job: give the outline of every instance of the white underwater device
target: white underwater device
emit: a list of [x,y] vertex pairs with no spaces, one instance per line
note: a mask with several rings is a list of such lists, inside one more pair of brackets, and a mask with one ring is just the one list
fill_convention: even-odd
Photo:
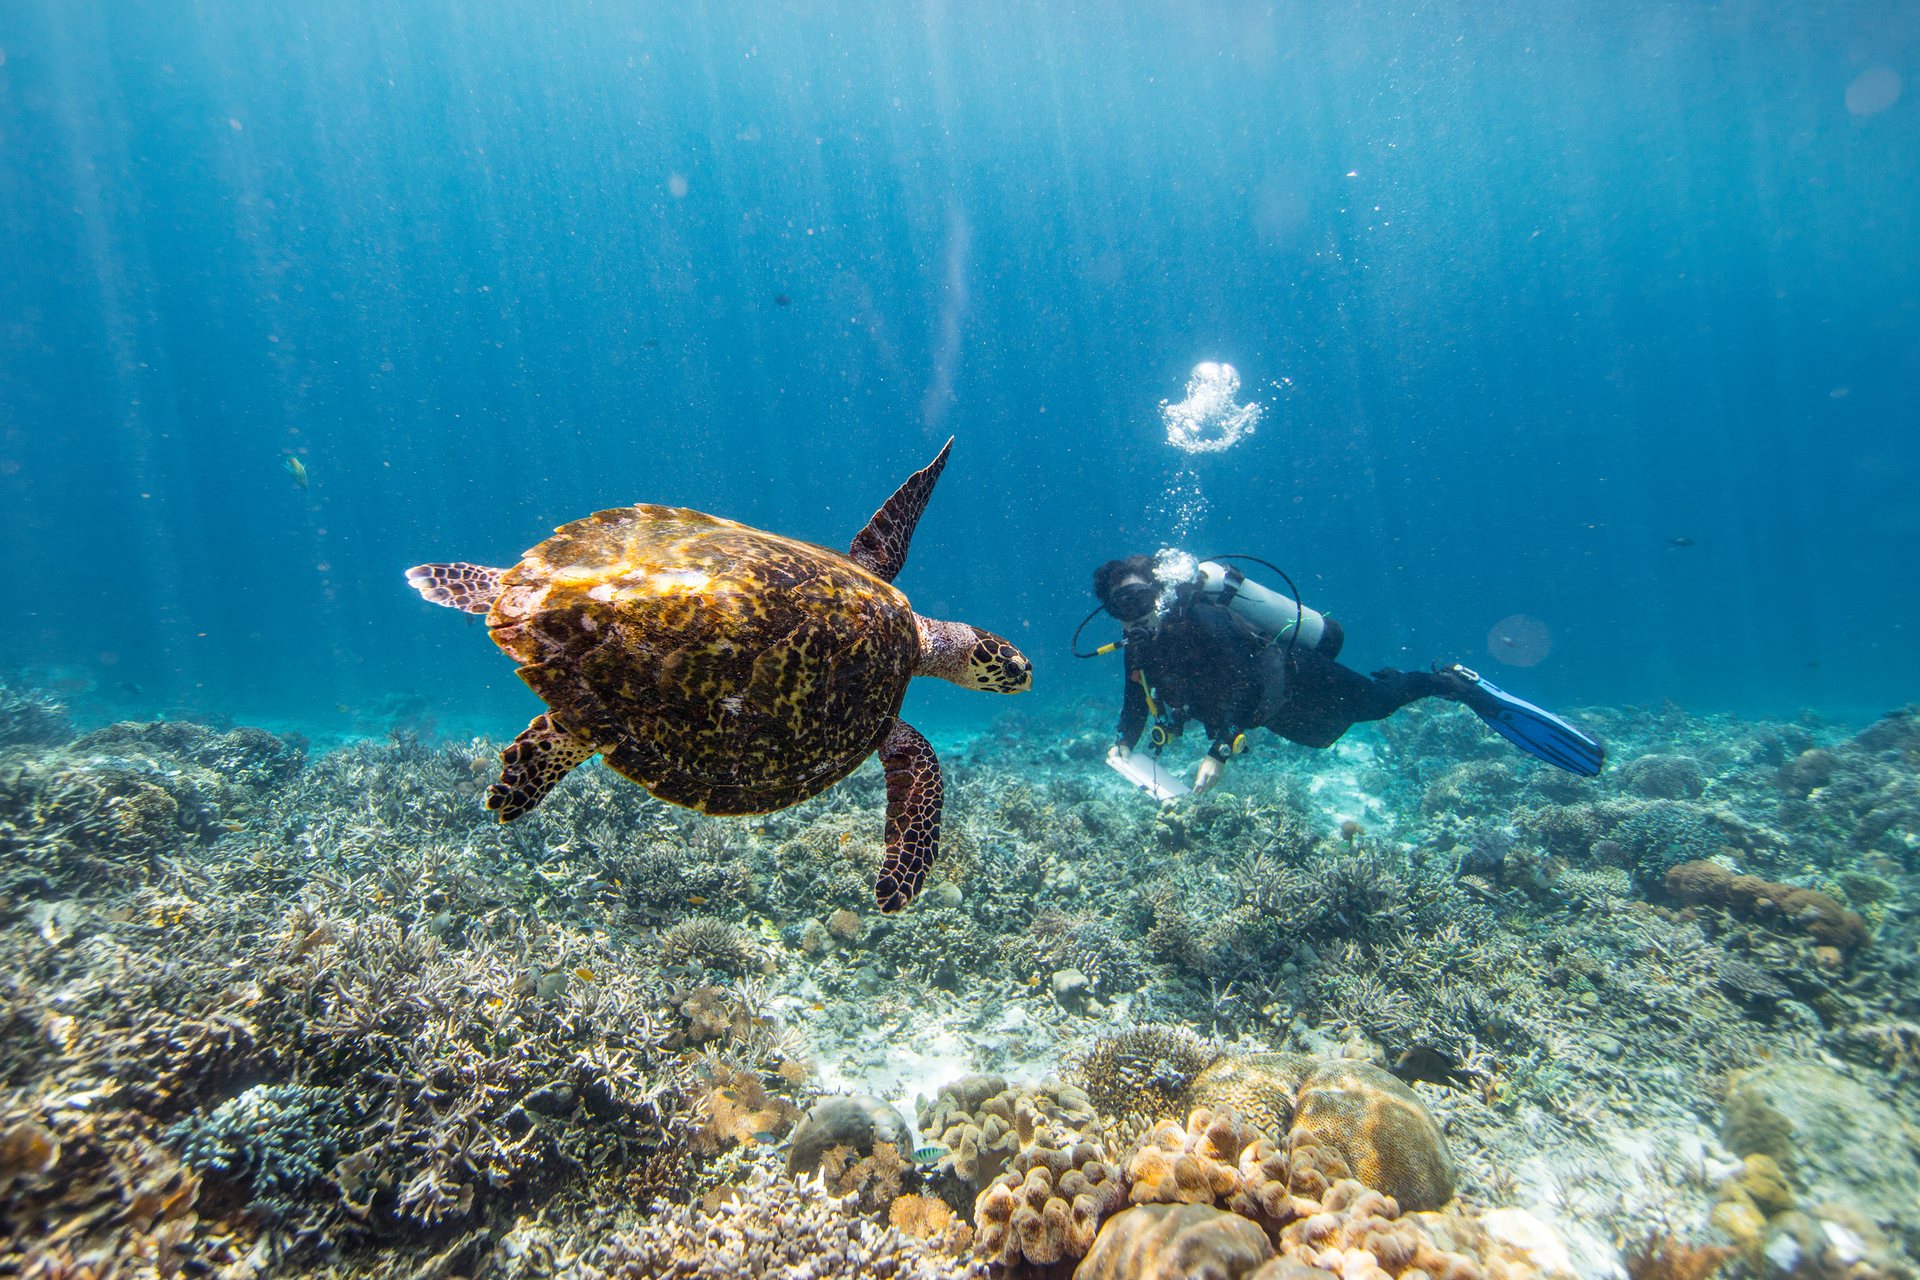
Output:
[[1156,759],[1138,752],[1123,757],[1109,756],[1108,763],[1114,770],[1158,801],[1168,801],[1180,798],[1190,793],[1191,787],[1176,776],[1160,766]]
[[1251,580],[1235,568],[1210,560],[1198,563],[1194,579],[1202,597],[1217,603],[1266,637],[1298,649],[1315,650],[1330,658],[1337,656],[1345,638],[1339,624],[1288,596]]

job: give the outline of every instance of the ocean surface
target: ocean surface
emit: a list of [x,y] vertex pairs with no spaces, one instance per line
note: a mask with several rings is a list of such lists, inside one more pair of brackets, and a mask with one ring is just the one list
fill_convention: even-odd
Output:
[[[480,633],[422,604],[400,572],[436,558],[508,564],[561,521],[637,500],[690,506],[836,547],[951,434],[955,451],[900,582],[920,609],[1002,630],[1036,659],[1035,704],[1112,694],[1117,672],[1067,656],[1099,560],[1168,544],[1268,558],[1346,626],[1356,667],[1466,660],[1544,702],[1867,718],[1913,696],[1920,471],[1913,392],[1920,366],[1920,9],[1882,3],[1532,5],[595,3],[15,0],[0,9],[0,518],[9,569],[0,663],[59,685],[88,717],[218,716],[345,736],[403,717],[457,731],[510,728],[536,704]],[[1206,361],[1232,364],[1258,429],[1210,455],[1170,447],[1161,411]],[[910,714],[957,731],[984,728],[1002,707],[945,689],[916,689]]]

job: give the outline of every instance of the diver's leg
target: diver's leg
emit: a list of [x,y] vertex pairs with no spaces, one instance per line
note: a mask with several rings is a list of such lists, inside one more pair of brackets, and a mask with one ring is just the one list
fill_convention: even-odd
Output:
[[1384,669],[1368,677],[1337,662],[1309,655],[1295,664],[1288,703],[1267,727],[1294,742],[1313,747],[1329,747],[1356,723],[1381,720],[1411,702],[1430,696],[1444,696],[1448,691],[1445,681],[1431,673]]

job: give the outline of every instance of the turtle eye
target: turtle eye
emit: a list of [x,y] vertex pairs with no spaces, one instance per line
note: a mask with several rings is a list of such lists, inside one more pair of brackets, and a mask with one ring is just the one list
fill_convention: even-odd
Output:
[[1007,640],[994,634],[982,632],[969,657],[969,682],[974,689],[1010,694],[1025,691],[1031,687],[1032,669],[1030,660]]

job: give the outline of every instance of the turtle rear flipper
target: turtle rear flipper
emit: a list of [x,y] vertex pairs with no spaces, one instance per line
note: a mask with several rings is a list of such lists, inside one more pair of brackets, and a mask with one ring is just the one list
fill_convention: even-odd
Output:
[[535,808],[547,794],[572,769],[596,753],[592,746],[555,726],[548,714],[541,714],[502,752],[503,768],[500,778],[488,788],[485,807],[498,813],[501,822],[511,822]]
[[462,562],[419,565],[406,571],[407,580],[424,598],[433,603],[475,614],[487,614],[501,590],[501,579],[506,570]]
[[890,583],[904,566],[911,538],[946,462],[952,442],[951,436],[934,461],[908,478],[878,510],[854,540],[849,551],[849,558]]
[[876,903],[883,913],[894,913],[906,907],[919,892],[938,852],[943,799],[943,778],[938,760],[928,740],[903,721],[896,721],[879,752],[885,769],[888,801],[885,825],[885,856],[875,886]]

